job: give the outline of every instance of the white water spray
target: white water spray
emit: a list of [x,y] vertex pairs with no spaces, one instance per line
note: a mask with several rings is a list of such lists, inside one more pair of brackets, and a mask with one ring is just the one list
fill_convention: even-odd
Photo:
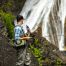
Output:
[[60,52],[61,51],[64,51],[64,22],[66,15],[66,0],[26,0],[25,4],[20,14],[21,15],[26,19],[26,21],[24,25],[24,26],[27,25],[28,25],[31,31],[32,32],[33,32],[37,29],[41,22],[42,22],[42,27],[41,25],[42,29],[42,36],[44,37],[50,42],[54,44],[59,47]]

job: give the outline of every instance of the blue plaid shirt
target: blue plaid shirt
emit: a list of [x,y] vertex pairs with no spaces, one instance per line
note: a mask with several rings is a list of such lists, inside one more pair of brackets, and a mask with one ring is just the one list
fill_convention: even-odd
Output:
[[20,36],[24,35],[24,31],[22,27],[20,26],[16,26],[14,30],[15,36],[15,40],[19,40],[20,38]]

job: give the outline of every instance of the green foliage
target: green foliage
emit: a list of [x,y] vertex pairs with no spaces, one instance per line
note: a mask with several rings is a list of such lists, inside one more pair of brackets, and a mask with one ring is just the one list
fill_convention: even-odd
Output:
[[35,38],[35,40],[34,44],[38,44],[39,42],[39,40]]
[[10,2],[5,3],[2,7],[2,8],[6,7],[9,8],[10,7],[11,8],[12,7],[12,3]]
[[12,7],[12,2],[8,1],[10,2],[5,3],[5,6],[8,7]]
[[12,23],[14,18],[14,16],[10,13],[6,13],[1,10],[0,11],[0,15],[7,29],[8,34],[11,39],[13,38],[14,34],[14,27]]
[[61,66],[61,62],[62,63],[60,59],[58,58],[57,57],[55,65],[56,64],[58,66],[58,65]]
[[[34,55],[35,55],[35,57],[40,57],[41,56],[41,52],[40,49],[37,47],[37,45],[39,45],[39,42],[38,39],[35,38],[34,44],[30,45],[30,47],[32,50]],[[36,46],[36,47],[35,47]]]
[[7,11],[12,9],[13,5],[13,1],[11,0],[12,1],[9,0],[8,2],[4,2],[2,6],[1,5],[1,9],[3,9],[7,10]]
[[[55,66],[61,66],[62,61],[60,61],[62,60],[57,57],[52,60],[51,58],[53,57],[50,58],[49,55],[50,57],[49,53],[47,57],[46,55],[49,50],[48,49],[49,46],[48,41],[45,41],[44,48],[41,43],[40,45],[40,42],[38,38],[35,38],[34,42],[32,42],[34,43],[30,45],[30,49],[33,54],[36,58],[39,64],[39,66],[42,66],[42,63],[48,65],[52,64],[53,63],[54,63]],[[46,57],[43,56],[44,54],[45,56]],[[43,47],[43,48],[42,49],[42,47]],[[53,61],[53,62],[52,62],[52,61]]]
[[34,44],[32,44],[31,43],[30,48],[33,54],[37,59],[39,63],[39,66],[42,66],[41,61],[42,63],[42,56],[40,48],[36,47],[39,46],[39,40],[35,38]]
[[32,50],[34,55],[36,56],[34,57],[40,57],[41,55],[41,53],[39,49],[34,47],[32,48],[32,45],[31,48],[32,49],[34,49]]

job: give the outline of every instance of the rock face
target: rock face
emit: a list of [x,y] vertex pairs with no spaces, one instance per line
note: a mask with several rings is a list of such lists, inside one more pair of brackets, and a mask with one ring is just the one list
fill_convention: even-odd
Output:
[[9,42],[9,40],[6,35],[6,29],[5,31],[6,27],[5,29],[3,22],[2,24],[2,20],[0,23],[0,66],[15,66],[16,58],[16,52],[14,48],[10,47]]
[[[42,66],[50,65],[54,64],[56,65],[60,64],[58,65],[65,64],[66,64],[66,52],[60,52],[58,48],[54,45],[50,43],[44,38],[40,37],[37,33],[34,33],[33,36],[35,38],[33,44],[30,44],[34,47],[32,48],[31,48],[33,52],[35,57],[37,58],[39,65],[40,66],[42,63]],[[36,53],[35,54],[35,52],[36,52]],[[37,56],[37,54],[38,54],[38,55]],[[38,60],[39,59],[41,60]]]
[[0,35],[0,66],[15,66],[16,58],[16,53],[15,49],[9,46],[8,38],[1,34]]

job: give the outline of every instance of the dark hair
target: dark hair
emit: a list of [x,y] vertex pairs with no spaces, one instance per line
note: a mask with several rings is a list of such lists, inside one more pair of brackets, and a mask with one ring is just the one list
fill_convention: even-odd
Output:
[[17,20],[18,23],[20,20],[24,19],[23,16],[19,15],[18,14],[16,18]]

